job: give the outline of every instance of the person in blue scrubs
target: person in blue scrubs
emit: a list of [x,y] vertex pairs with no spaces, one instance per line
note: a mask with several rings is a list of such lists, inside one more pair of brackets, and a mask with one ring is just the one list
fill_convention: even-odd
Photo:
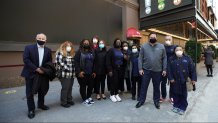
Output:
[[188,76],[190,78],[193,85],[194,85],[197,80],[196,70],[192,60],[189,56],[185,55],[183,50],[182,47],[178,46],[177,46],[174,51],[175,51],[175,55],[173,56],[169,59],[168,70],[168,79],[173,86],[172,87],[173,96],[174,102],[172,111],[181,115],[183,115],[184,114],[186,110],[188,105],[187,98],[187,92],[186,81]]

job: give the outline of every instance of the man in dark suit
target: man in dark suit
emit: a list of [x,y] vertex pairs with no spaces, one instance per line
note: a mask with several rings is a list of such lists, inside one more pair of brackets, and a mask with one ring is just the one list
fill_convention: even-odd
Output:
[[[44,71],[39,67],[41,67],[45,66],[46,63],[51,62],[52,62],[51,50],[48,48],[44,46],[46,42],[47,39],[45,34],[41,33],[39,34],[37,34],[36,38],[37,44],[30,45],[26,46],[23,55],[24,67],[22,72],[21,75],[21,76],[25,77],[26,83],[26,94],[28,109],[28,117],[31,119],[35,117],[35,107],[33,89],[34,83],[34,79],[36,75],[40,75],[45,76]],[[49,80],[45,82],[42,82],[39,86],[37,90],[38,96],[38,108],[39,108],[43,110],[48,110],[49,108],[48,106],[44,105],[44,98],[48,90],[49,86]]]

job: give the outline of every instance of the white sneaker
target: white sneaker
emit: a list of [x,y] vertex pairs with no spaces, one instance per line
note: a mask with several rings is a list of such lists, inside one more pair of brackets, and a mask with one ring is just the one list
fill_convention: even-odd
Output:
[[86,99],[83,103],[83,105],[87,106],[91,106],[92,104],[87,100]]
[[88,101],[92,104],[94,104],[94,100],[92,98],[88,98]]
[[117,101],[120,102],[121,102],[121,97],[120,99],[119,94],[118,94],[115,96]]
[[115,95],[111,95],[113,96],[110,96],[111,101],[113,102],[117,102],[117,98],[116,100]]

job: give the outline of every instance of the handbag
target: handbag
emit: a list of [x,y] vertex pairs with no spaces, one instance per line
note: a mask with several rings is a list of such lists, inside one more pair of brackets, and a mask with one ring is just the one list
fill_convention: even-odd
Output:
[[188,76],[186,80],[186,85],[187,91],[192,91],[193,89],[193,85],[190,78]]

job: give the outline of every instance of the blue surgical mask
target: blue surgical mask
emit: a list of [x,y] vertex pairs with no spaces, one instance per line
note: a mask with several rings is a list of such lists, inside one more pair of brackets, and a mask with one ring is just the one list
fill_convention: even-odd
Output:
[[103,49],[105,46],[104,44],[99,44],[99,48]]

